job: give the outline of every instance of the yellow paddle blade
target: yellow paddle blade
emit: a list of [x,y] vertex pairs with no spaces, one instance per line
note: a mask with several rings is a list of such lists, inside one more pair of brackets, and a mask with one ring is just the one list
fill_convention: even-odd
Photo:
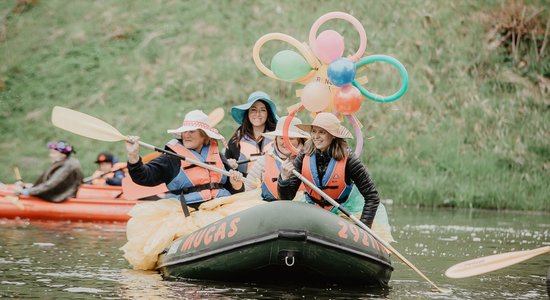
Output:
[[86,137],[98,140],[110,142],[117,141],[126,140],[127,138],[111,125],[101,120],[86,114],[73,110],[55,105],[52,112],[52,121],[53,125],[70,132]]
[[211,127],[215,127],[218,123],[222,121],[224,117],[224,110],[220,107],[219,107],[215,109],[208,115],[208,122]]
[[543,247],[531,250],[517,251],[493,255],[466,261],[455,265],[449,268],[445,273],[446,276],[450,278],[465,278],[486,273],[507,267],[521,262],[536,256],[547,253],[550,253],[550,246]]

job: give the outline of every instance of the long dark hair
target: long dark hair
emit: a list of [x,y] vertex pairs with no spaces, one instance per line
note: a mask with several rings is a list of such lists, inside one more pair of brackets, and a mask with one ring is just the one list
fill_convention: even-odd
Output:
[[[247,135],[253,139],[255,139],[254,137],[253,126],[249,119],[248,114],[248,109],[244,115],[242,123],[237,129],[233,135],[230,140],[238,144],[241,138]],[[276,121],[274,117],[275,113],[271,110],[271,106],[266,102],[262,100],[256,100],[263,103],[267,109],[268,113],[265,125],[264,132],[270,131],[274,131],[276,127]]]

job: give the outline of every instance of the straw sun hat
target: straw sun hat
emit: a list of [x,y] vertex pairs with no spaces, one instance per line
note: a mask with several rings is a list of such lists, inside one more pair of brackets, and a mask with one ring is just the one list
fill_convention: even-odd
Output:
[[194,130],[199,129],[203,131],[211,138],[218,140],[222,140],[223,136],[219,134],[217,130],[208,124],[208,117],[203,111],[199,110],[195,110],[188,112],[185,116],[182,126],[176,129],[170,129],[166,132],[173,134],[177,139],[181,138],[181,133]]
[[[297,118],[292,118],[288,131],[288,137],[293,138],[309,138],[310,134],[296,127],[296,125],[302,124],[301,120]],[[283,130],[284,124],[288,116],[284,116],[279,119],[277,123],[276,127],[274,131],[268,132],[263,133],[263,136],[274,139],[278,136],[283,136]]]
[[322,128],[335,137],[346,139],[353,139],[353,136],[349,130],[345,127],[341,125],[339,120],[334,114],[330,113],[322,112],[317,115],[311,124],[307,124],[297,125],[295,126],[306,131],[311,132],[312,126],[316,126]]

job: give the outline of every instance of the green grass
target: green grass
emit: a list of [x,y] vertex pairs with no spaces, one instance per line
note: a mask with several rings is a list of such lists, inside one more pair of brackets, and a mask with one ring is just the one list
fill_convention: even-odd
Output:
[[[108,143],[86,139],[53,127],[50,122],[51,108],[58,104],[102,118],[126,134],[140,135],[145,142],[161,146],[171,137],[165,131],[178,126],[187,111],[198,108],[208,112],[219,105],[227,109],[244,102],[250,92],[260,89],[272,95],[279,105],[279,113],[284,115],[284,108],[296,101],[293,91],[301,86],[273,80],[259,72],[252,61],[252,47],[257,39],[270,32],[282,32],[306,42],[311,25],[322,14],[335,10],[349,12],[361,21],[368,35],[367,54],[390,54],[406,65],[410,78],[410,87],[404,98],[386,105],[365,100],[358,116],[364,126],[365,142],[363,156],[382,196],[403,204],[536,210],[550,211],[550,96],[542,83],[549,81],[550,63],[547,50],[541,61],[520,70],[501,50],[484,51],[485,28],[479,21],[479,15],[499,9],[505,2],[382,1],[71,1],[47,0],[18,14],[10,13],[16,1],[0,1],[0,15],[5,17],[0,24],[0,149],[0,182],[14,182],[13,166],[19,166],[25,181],[33,181],[48,165],[46,142],[60,137],[75,143],[85,174],[92,174],[96,154],[107,149],[124,158],[124,146],[120,143]],[[393,69],[375,64],[368,72],[369,88],[380,93],[390,93],[399,85]],[[352,54],[358,46],[358,37],[352,26],[342,21],[330,21],[319,30],[334,29],[344,34],[347,54]],[[271,42],[262,49],[262,59],[268,67],[272,54],[289,47],[279,42]],[[236,126],[228,114],[219,128],[227,138]],[[529,1],[532,6],[544,8],[544,1]],[[299,116],[307,122],[310,118],[304,113]],[[548,8],[541,13],[548,16]]]

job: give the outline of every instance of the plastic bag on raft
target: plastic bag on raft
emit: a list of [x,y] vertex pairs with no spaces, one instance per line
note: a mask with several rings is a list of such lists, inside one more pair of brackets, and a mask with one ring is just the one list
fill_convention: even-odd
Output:
[[260,188],[251,191],[211,200],[204,203],[196,211],[190,208],[191,212],[190,216],[185,217],[181,209],[181,205],[177,199],[164,199],[153,202],[138,204],[128,213],[131,217],[127,224],[127,235],[128,241],[120,250],[124,251],[124,256],[134,269],[141,270],[151,270],[155,268],[158,259],[158,255],[176,239],[181,236],[186,235],[218,220],[226,216],[263,203],[260,197]]

